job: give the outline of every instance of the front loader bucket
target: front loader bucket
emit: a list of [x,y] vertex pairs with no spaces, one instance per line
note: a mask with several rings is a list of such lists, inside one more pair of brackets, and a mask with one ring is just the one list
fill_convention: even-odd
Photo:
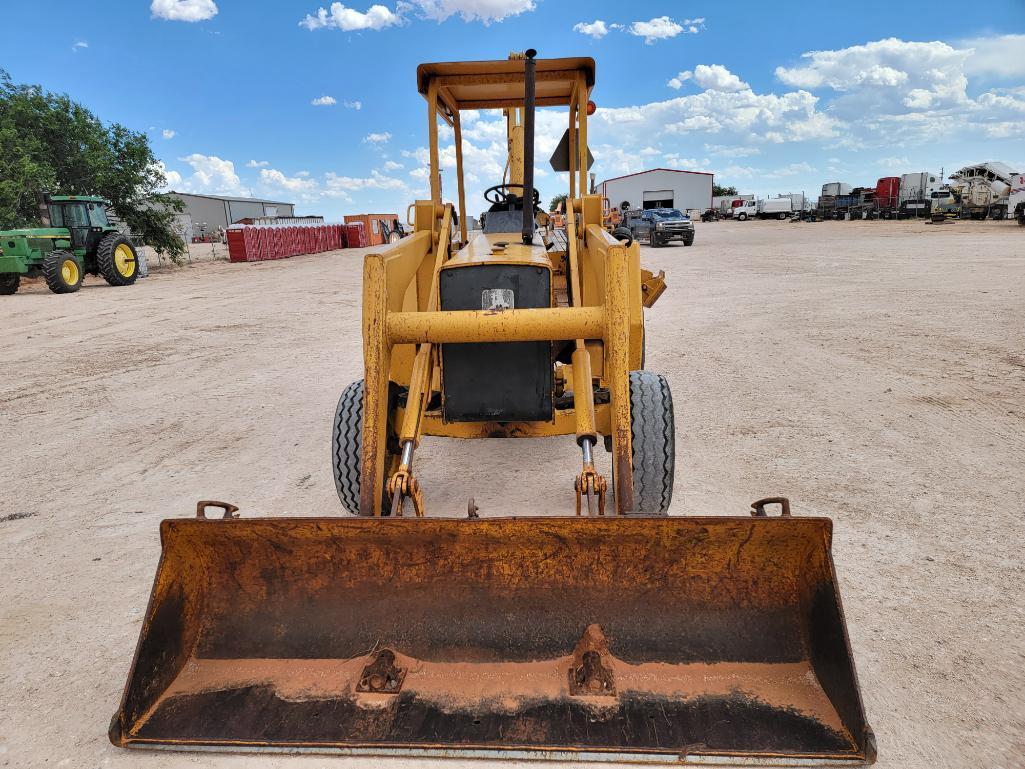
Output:
[[236,520],[165,520],[161,525],[162,557],[123,700],[111,724],[110,739],[117,746],[144,748],[301,751],[411,755],[465,753],[488,757],[714,762],[729,757],[757,763],[871,763],[875,746],[861,704],[830,555],[831,525],[829,519],[700,517],[529,518],[479,519],[381,518],[279,518]]

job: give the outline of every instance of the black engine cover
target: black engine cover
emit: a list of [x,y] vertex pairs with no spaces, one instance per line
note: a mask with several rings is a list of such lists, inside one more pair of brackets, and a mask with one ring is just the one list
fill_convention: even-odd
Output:
[[[552,344],[548,342],[511,343],[466,343],[441,345],[444,420],[452,422],[505,421],[550,421],[553,416],[553,380]],[[483,293],[489,290],[509,290],[513,292],[515,309],[551,307],[551,270],[532,264],[475,264],[443,269],[440,276],[440,304],[442,310],[483,310]]]

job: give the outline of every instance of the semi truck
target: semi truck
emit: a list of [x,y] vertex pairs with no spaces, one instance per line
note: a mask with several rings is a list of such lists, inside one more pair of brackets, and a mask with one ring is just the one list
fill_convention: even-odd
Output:
[[930,217],[932,193],[938,191],[942,185],[942,181],[940,177],[927,171],[904,174],[900,177],[899,200],[897,218],[926,218]]

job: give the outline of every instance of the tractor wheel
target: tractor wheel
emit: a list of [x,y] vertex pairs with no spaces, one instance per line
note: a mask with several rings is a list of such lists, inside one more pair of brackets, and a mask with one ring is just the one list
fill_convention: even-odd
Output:
[[43,259],[42,272],[47,285],[52,292],[58,294],[77,292],[81,286],[83,278],[83,271],[72,253],[64,250],[53,250]]
[[20,284],[20,274],[16,273],[2,273],[0,276],[0,295],[11,295],[16,293]]
[[672,498],[675,458],[675,432],[672,396],[665,376],[648,371],[634,371],[629,374],[630,388],[634,498],[634,512],[645,514],[666,514]]
[[[364,383],[362,379],[352,383],[343,390],[336,407],[332,432],[332,467],[336,491],[343,506],[350,514],[360,515],[360,476],[362,453],[362,432]],[[389,475],[397,468],[398,458],[397,436],[389,435],[385,458],[385,485]],[[382,485],[383,511],[387,514],[390,502]],[[390,413],[397,393],[393,384],[390,389],[389,408]]]
[[99,272],[110,286],[125,286],[133,284],[138,276],[138,267],[136,253],[128,239],[117,233],[109,233],[100,242],[97,248],[96,259]]

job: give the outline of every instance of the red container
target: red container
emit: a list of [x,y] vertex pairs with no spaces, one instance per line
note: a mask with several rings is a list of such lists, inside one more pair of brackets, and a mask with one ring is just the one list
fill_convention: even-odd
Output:
[[879,210],[892,209],[896,209],[898,205],[899,199],[900,177],[886,177],[878,179],[875,189],[875,200],[876,206]]
[[351,222],[346,224],[347,240],[349,247],[367,247],[367,242],[365,226],[362,222]]
[[257,239],[256,260],[263,260],[269,259],[271,251],[270,242],[271,235],[268,227],[256,227],[257,233]]
[[230,227],[227,231],[227,242],[230,262],[242,262],[249,261],[244,227]]

